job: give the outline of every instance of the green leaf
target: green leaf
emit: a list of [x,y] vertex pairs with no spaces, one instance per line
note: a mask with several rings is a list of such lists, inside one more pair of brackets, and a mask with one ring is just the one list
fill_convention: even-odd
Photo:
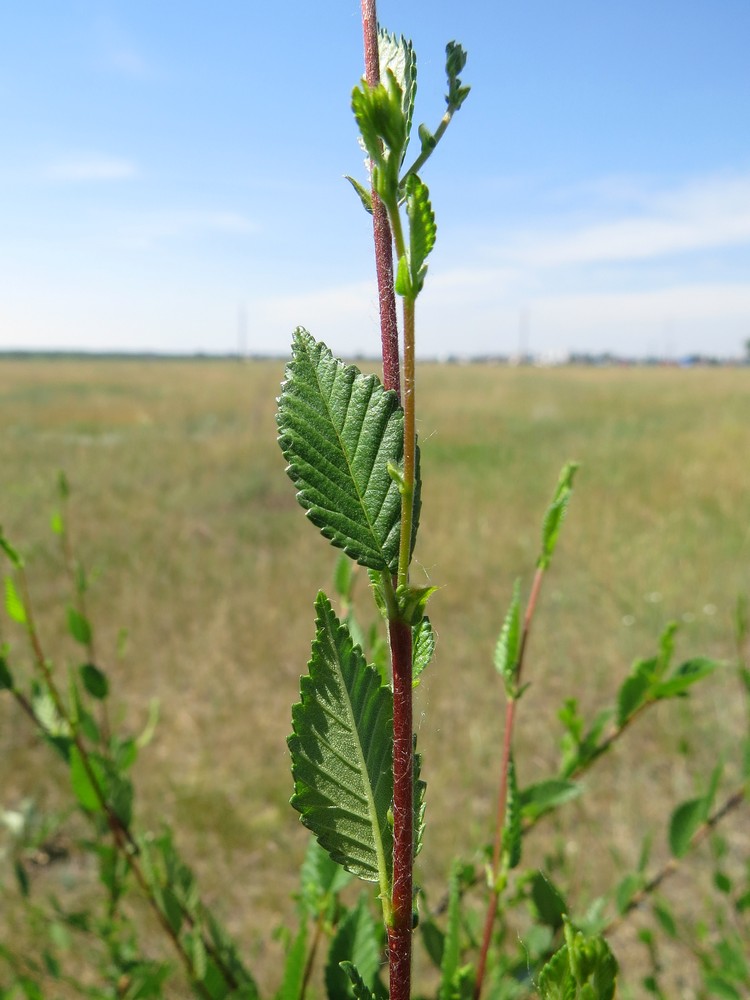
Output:
[[93,664],[87,663],[80,667],[80,673],[83,684],[87,692],[96,699],[101,700],[106,699],[109,692],[109,685],[106,675],[97,667]]
[[547,779],[526,787],[520,793],[520,801],[523,818],[534,818],[579,796],[581,792],[581,785],[575,781],[560,779]]
[[334,573],[334,588],[338,597],[347,604],[351,602],[354,575],[354,571],[351,563],[342,552],[337,561]]
[[442,964],[445,946],[445,935],[435,922],[431,916],[427,914],[420,919],[419,926],[419,930],[425,950],[435,967],[440,970]]
[[392,723],[393,703],[391,690],[382,686],[377,671],[367,665],[358,647],[354,647],[346,627],[339,622],[322,592],[316,600],[316,632],[308,674],[300,680],[301,702],[292,708],[293,732],[289,739],[295,788],[291,803],[301,813],[301,819],[337,863],[364,879],[379,882],[384,898],[389,897],[392,860],[392,833],[388,819],[393,793],[392,762],[393,734]]
[[651,687],[651,682],[649,678],[639,674],[635,674],[627,678],[622,684],[618,693],[617,706],[617,724],[620,729],[646,701],[648,693]]
[[686,692],[688,688],[697,682],[713,673],[717,669],[718,663],[708,658],[698,657],[682,663],[671,677],[655,686],[653,693],[654,698],[668,698],[680,696]]
[[325,913],[336,895],[351,879],[351,874],[329,856],[327,851],[323,849],[315,838],[311,836],[301,869],[301,897],[306,910],[313,919],[317,919],[321,913]]
[[106,798],[107,783],[105,770],[101,761],[93,755],[88,755],[88,770],[80,753],[80,750],[73,744],[70,748],[70,774],[73,791],[81,806],[85,809],[92,812],[102,812],[103,808],[100,795]]
[[392,208],[396,208],[398,196],[398,177],[408,141],[407,122],[403,107],[404,95],[393,72],[388,69],[377,86],[371,87],[364,81],[353,90],[351,105],[365,149],[372,162],[372,185],[386,205]]
[[90,644],[92,636],[92,632],[90,624],[87,618],[71,605],[67,610],[67,617],[68,629],[71,635],[76,641],[85,646]]
[[672,939],[676,939],[678,934],[677,926],[672,912],[666,904],[656,901],[653,905],[653,912],[663,931]]
[[412,627],[416,626],[423,620],[425,607],[430,596],[438,589],[434,586],[421,587],[399,586],[396,591],[399,617]]
[[16,859],[13,865],[15,878],[20,892],[23,898],[26,899],[30,896],[30,883],[28,875],[24,866],[20,859]]
[[541,922],[555,931],[563,925],[563,917],[567,910],[567,905],[561,892],[545,873],[539,871],[534,874],[531,884],[531,896]]
[[354,178],[349,175],[345,175],[345,179],[349,181],[355,192],[358,196],[363,207],[371,216],[373,212],[372,203],[372,196],[371,191],[368,190]]
[[436,643],[435,634],[428,617],[423,617],[419,624],[413,627],[412,636],[413,686],[417,687],[420,682],[420,676],[433,657]]
[[516,684],[516,676],[520,649],[521,629],[520,602],[520,580],[516,579],[514,585],[512,597],[495,649],[494,662],[496,668],[503,678],[505,683],[506,694],[512,698],[515,692]]
[[428,187],[414,174],[410,174],[407,178],[405,187],[406,211],[409,222],[409,291],[396,288],[397,292],[409,298],[416,298],[423,287],[427,269],[426,260],[434,247],[437,230],[434,213],[429,198]]
[[460,913],[461,893],[460,866],[458,862],[454,861],[451,870],[449,881],[449,893],[446,928],[444,940],[441,967],[441,975],[438,993],[438,1000],[453,1000],[455,979],[459,970],[460,950]]
[[51,517],[50,526],[53,533],[57,535],[63,535],[65,529],[63,517],[59,511],[55,511]]
[[0,655],[0,690],[13,690],[14,686],[13,678],[9,667],[5,658]]
[[508,762],[508,780],[504,827],[503,834],[503,855],[505,864],[509,870],[517,867],[520,861],[522,848],[521,811],[515,765],[512,755]]
[[569,503],[572,492],[574,478],[579,465],[574,462],[568,462],[561,471],[552,501],[545,515],[542,533],[542,549],[537,564],[540,569],[548,568],[558,540],[561,528]]
[[305,973],[307,953],[307,924],[303,921],[295,938],[285,957],[283,977],[280,989],[275,1000],[298,1000],[302,995]]
[[354,367],[339,362],[323,344],[316,343],[309,333],[298,327],[294,334],[292,362],[288,365],[277,417],[280,447],[289,464],[287,472],[299,490],[297,498],[311,520],[331,542],[360,563],[372,569],[395,572],[398,560],[401,502],[398,486],[388,474],[387,463],[400,463],[403,451],[403,413],[394,392],[386,392],[374,375],[364,376]]
[[615,893],[615,900],[618,914],[622,915],[626,913],[633,898],[642,886],[643,880],[641,876],[635,873],[629,873],[618,883]]
[[0,527],[0,550],[4,552],[6,556],[15,568],[20,569],[23,565],[23,559],[20,554],[4,535]]
[[340,967],[348,977],[350,981],[354,997],[358,1000],[373,1000],[373,994],[366,985],[355,966],[351,962],[341,961]]
[[413,807],[414,815],[413,820],[414,858],[421,852],[424,830],[424,826],[426,783],[421,777],[422,757],[416,750],[417,737],[414,733],[413,740]]
[[27,624],[27,617],[25,607],[12,578],[8,576],[5,579],[5,602],[7,613],[12,620],[20,624]]
[[709,996],[718,1000],[743,1000],[743,996],[733,984],[725,977],[717,973],[705,975],[704,984]]
[[348,1000],[352,997],[356,996],[350,976],[341,967],[341,963],[349,963],[355,966],[361,980],[370,991],[374,992],[380,961],[378,938],[374,919],[364,895],[359,898],[356,907],[349,911],[339,925],[330,947],[325,972],[326,989],[328,1000]]
[[706,808],[705,797],[684,802],[675,809],[671,818],[669,830],[669,843],[672,854],[677,858],[683,857],[689,850],[692,838],[706,819]]
[[[391,70],[402,93],[402,112],[405,120],[407,145],[411,130],[417,87],[417,61],[412,42],[403,36],[397,37],[381,27],[378,33],[379,62],[381,75]],[[406,152],[405,145],[401,163]]]
[[576,983],[570,971],[567,946],[563,946],[549,961],[540,972],[537,984],[540,1000],[576,1000]]
[[446,45],[446,73],[448,84],[448,92],[446,96],[446,102],[451,110],[458,110],[468,95],[471,87],[462,85],[458,74],[462,72],[467,60],[467,54],[459,43],[452,41]]

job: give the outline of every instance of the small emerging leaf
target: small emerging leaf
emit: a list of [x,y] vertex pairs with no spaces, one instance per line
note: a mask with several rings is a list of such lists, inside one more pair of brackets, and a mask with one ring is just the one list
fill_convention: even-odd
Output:
[[[391,70],[402,93],[402,107],[406,128],[406,143],[408,144],[412,124],[417,87],[417,61],[412,42],[403,36],[397,37],[381,28],[378,33],[379,62],[381,75]],[[405,145],[401,163],[406,152]]]
[[468,95],[471,87],[462,85],[458,74],[462,72],[467,60],[467,54],[459,43],[452,41],[446,45],[446,74],[448,82],[448,93],[445,99],[450,109],[458,110]]
[[406,181],[405,193],[406,197],[406,211],[409,222],[409,275],[410,293],[400,292],[410,298],[415,298],[422,289],[427,270],[426,261],[435,244],[437,230],[434,213],[429,198],[428,187],[414,174],[410,174]]
[[542,550],[537,563],[540,570],[548,568],[558,540],[561,528],[572,493],[573,483],[579,463],[569,462],[562,469],[551,504],[547,511],[544,519],[542,535]]
[[417,687],[420,682],[420,676],[431,660],[434,653],[436,643],[435,634],[428,617],[425,616],[413,629],[412,648],[413,672],[413,686]]
[[521,635],[520,596],[520,580],[516,579],[511,600],[496,646],[494,658],[495,667],[504,679],[506,692],[509,698],[514,696]]
[[23,602],[17,590],[13,579],[9,576],[5,578],[5,602],[7,613],[12,620],[20,624],[27,624],[27,619],[26,610]]
[[371,216],[373,212],[372,203],[372,194],[366,188],[350,175],[345,175],[345,179],[349,181],[358,196],[363,207]]

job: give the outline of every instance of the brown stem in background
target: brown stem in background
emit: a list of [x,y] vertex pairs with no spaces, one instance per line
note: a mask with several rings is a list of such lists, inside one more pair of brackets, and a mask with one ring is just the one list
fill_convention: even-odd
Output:
[[[490,897],[487,911],[474,991],[474,1000],[479,1000],[481,993],[500,893],[497,884],[500,871],[508,787],[509,772],[512,748],[516,704],[518,699],[516,695],[509,698],[506,707],[506,717],[497,806],[497,812],[491,876]],[[545,570],[538,566],[533,582],[525,614],[515,677],[515,685],[517,690],[520,681],[529,634]]]
[[[623,912],[611,920],[600,932],[604,935],[608,935],[614,932],[667,878],[679,869],[681,859],[672,856],[664,865],[640,890],[633,895]],[[746,795],[744,788],[740,788],[730,795],[725,801],[695,832],[690,842],[690,848],[694,849],[704,840],[727,815],[739,807],[745,801]]]
[[[373,230],[378,291],[383,367],[383,381],[385,388],[394,391],[401,397],[399,346],[399,338],[394,281],[392,236],[386,209],[379,197],[373,189],[372,196]],[[365,61],[365,78],[368,86],[375,87],[380,81],[377,16],[375,0],[361,0]]]

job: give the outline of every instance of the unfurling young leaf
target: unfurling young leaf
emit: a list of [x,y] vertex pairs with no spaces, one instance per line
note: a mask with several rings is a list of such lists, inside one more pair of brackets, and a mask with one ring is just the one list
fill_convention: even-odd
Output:
[[389,897],[392,865],[392,833],[388,818],[394,789],[391,766],[393,742],[392,716],[393,708],[392,692],[381,684],[378,672],[366,664],[360,650],[353,646],[348,630],[338,621],[325,595],[320,593],[316,601],[316,632],[308,674],[301,679],[301,702],[293,707],[293,733],[289,738],[295,789],[292,801],[302,820],[336,862],[361,878],[379,882],[384,899]]
[[561,471],[553,498],[544,518],[542,536],[542,549],[537,564],[539,568],[544,570],[548,568],[558,540],[560,530],[565,516],[572,492],[574,476],[579,466],[574,462],[568,462]]
[[345,175],[345,179],[349,181],[359,198],[362,205],[371,216],[373,212],[372,203],[372,196],[371,191],[369,191],[353,177],[349,175]]
[[450,110],[458,110],[470,92],[470,87],[462,85],[458,74],[462,72],[466,64],[467,54],[461,45],[452,40],[446,46],[446,73],[448,84],[448,93],[445,98]]
[[[379,63],[381,76],[390,70],[393,74],[402,92],[402,109],[406,126],[406,141],[408,145],[412,124],[417,87],[417,61],[412,42],[402,36],[398,38],[384,29],[380,28],[378,34]],[[406,150],[405,146],[401,161],[402,163]]]
[[403,452],[403,413],[394,392],[387,392],[373,374],[368,376],[334,358],[330,351],[300,327],[294,334],[292,361],[288,364],[278,410],[279,443],[288,464],[287,472],[299,490],[296,498],[325,537],[355,560],[371,569],[395,572],[398,560],[401,502],[399,488],[388,473],[388,463],[399,465]]
[[371,87],[364,81],[352,91],[352,108],[365,149],[372,163],[372,186],[386,205],[394,208],[397,204],[399,172],[408,141],[407,121],[404,111],[402,90],[393,72],[388,69],[377,86]]
[[580,932],[576,932],[566,919],[565,924],[565,945],[558,951],[541,971],[537,985],[540,1000],[614,1000],[618,968],[616,960],[603,936],[587,937]]
[[419,624],[413,627],[412,646],[413,671],[412,675],[414,688],[420,684],[420,676],[433,657],[436,642],[435,635],[428,617],[423,617]]
[[423,287],[427,269],[426,260],[434,247],[437,230],[434,213],[429,198],[429,190],[416,174],[411,174],[407,177],[405,186],[406,208],[409,226],[408,288],[400,288],[398,278],[396,285],[396,292],[410,299],[415,299]]
[[514,586],[511,602],[504,621],[496,646],[494,658],[495,667],[504,679],[506,693],[509,698],[515,697],[516,677],[520,650],[521,630],[520,599],[520,581],[516,580]]

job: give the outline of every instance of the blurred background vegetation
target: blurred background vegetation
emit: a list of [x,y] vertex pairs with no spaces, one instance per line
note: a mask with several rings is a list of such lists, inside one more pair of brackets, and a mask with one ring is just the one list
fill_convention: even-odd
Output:
[[[292,788],[285,740],[312,636],[314,594],[329,585],[338,553],[321,545],[296,503],[275,439],[275,400],[283,374],[282,362],[25,360],[0,362],[0,520],[7,536],[24,552],[43,642],[58,664],[77,661],[64,616],[67,587],[57,540],[50,530],[58,471],[64,469],[72,486],[70,525],[77,552],[96,578],[88,602],[101,662],[127,725],[143,728],[152,698],[161,703],[157,735],[137,765],[137,825],[175,824],[177,844],[200,878],[205,897],[240,940],[262,985],[277,986],[280,947],[268,933],[290,912],[306,835],[287,803]],[[564,460],[581,462],[575,495],[534,625],[517,737],[519,779],[525,785],[556,771],[562,700],[575,694],[588,715],[611,701],[633,658],[654,653],[659,633],[671,619],[680,623],[677,657],[703,654],[729,661],[734,657],[732,618],[739,594],[750,594],[750,398],[747,369],[556,369],[424,365],[418,386],[424,503],[416,564],[438,589],[429,610],[439,638],[436,658],[416,693],[415,715],[427,784],[428,831],[417,878],[436,900],[454,852],[465,855],[489,837],[505,702],[491,656],[516,576],[529,586],[543,513]],[[745,720],[730,668],[720,672],[687,701],[654,709],[587,780],[591,791],[533,834],[526,859],[575,871],[575,902],[581,908],[637,860],[644,832],[653,830],[655,860],[666,857],[666,824],[673,805],[689,796],[722,753],[731,756]],[[13,809],[30,796],[45,814],[67,803],[67,778],[7,697],[0,700],[0,808]],[[84,893],[97,879],[69,849],[60,862],[38,866],[31,891],[69,887]],[[5,899],[0,918],[1,939],[15,935],[12,878],[0,870]],[[357,586],[362,620],[373,619],[364,573]],[[635,929],[626,926],[612,946],[626,960]],[[750,835],[735,822],[732,837],[748,855]],[[697,890],[688,877],[681,891],[689,908]],[[123,656],[116,652],[122,628],[128,632]]]

